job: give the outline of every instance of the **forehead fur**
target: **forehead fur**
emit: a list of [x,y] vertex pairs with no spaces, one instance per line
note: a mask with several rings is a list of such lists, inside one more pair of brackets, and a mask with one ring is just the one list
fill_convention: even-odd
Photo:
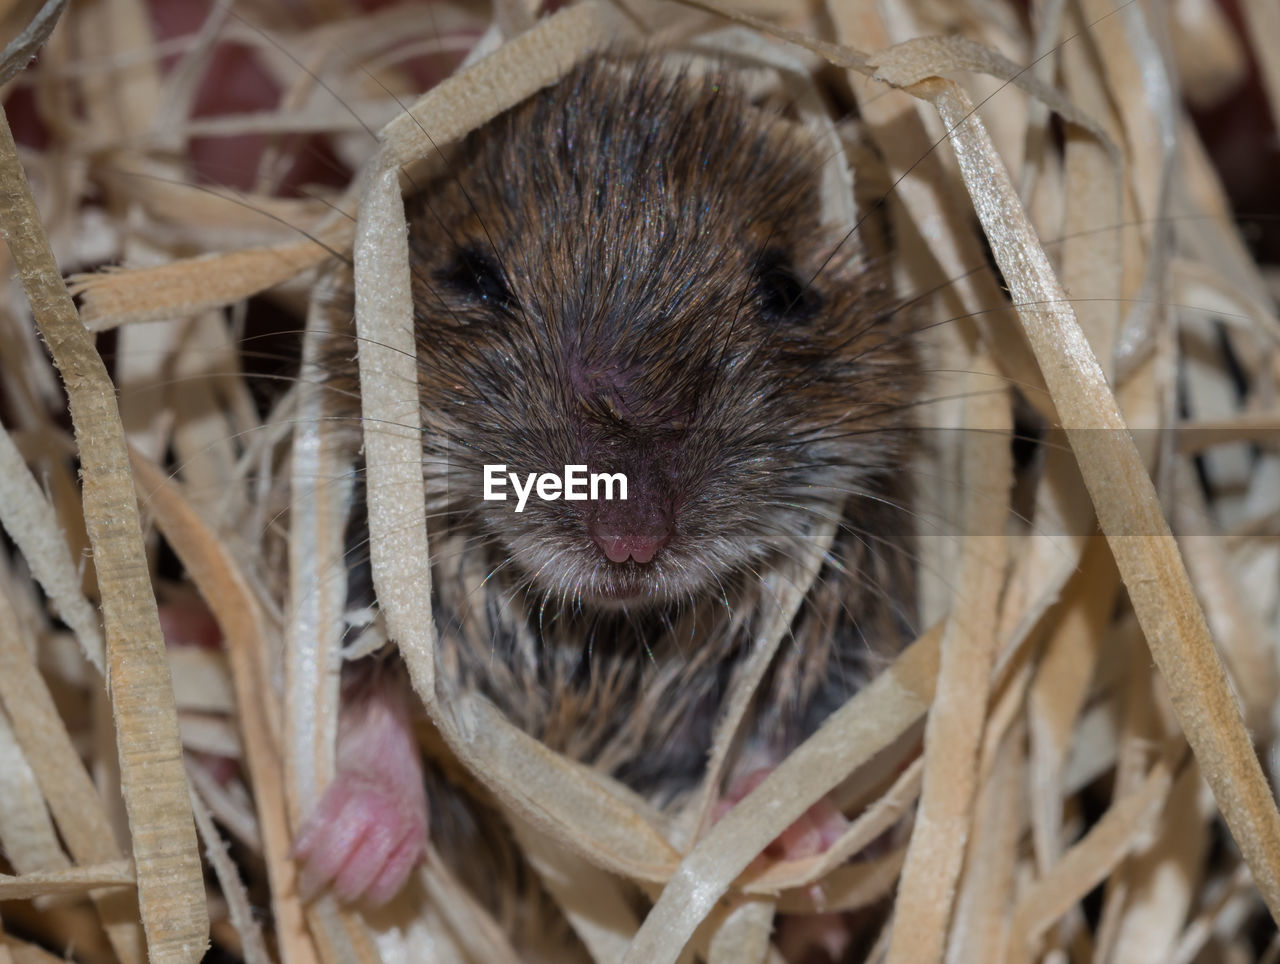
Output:
[[784,120],[777,109],[752,103],[731,74],[716,70],[698,75],[649,55],[627,60],[597,58],[580,65],[567,78],[498,118],[487,132],[469,142],[479,174],[501,188],[511,209],[534,203],[540,207],[544,227],[575,229],[632,227],[634,236],[655,243],[676,226],[687,234],[733,226],[749,230],[753,222],[801,212],[814,197],[817,165],[812,141],[800,125]]

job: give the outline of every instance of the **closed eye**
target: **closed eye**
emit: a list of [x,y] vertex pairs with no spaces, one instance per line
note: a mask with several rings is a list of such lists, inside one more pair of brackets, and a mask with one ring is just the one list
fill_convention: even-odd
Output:
[[756,293],[762,312],[770,319],[779,322],[801,322],[809,320],[820,310],[822,302],[820,294],[811,286],[804,284],[796,274],[784,252],[772,247],[761,254],[756,271]]
[[440,280],[451,289],[457,293],[506,310],[512,310],[516,305],[515,299],[507,283],[504,271],[491,252],[476,246],[467,246],[457,250],[452,261],[439,273]]

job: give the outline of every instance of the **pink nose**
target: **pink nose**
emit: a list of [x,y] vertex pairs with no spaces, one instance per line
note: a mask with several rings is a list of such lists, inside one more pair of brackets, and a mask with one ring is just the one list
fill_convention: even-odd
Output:
[[630,560],[643,564],[650,562],[658,552],[670,541],[672,533],[670,525],[663,524],[645,531],[621,531],[604,524],[599,524],[590,527],[590,534],[592,539],[611,562],[624,563]]

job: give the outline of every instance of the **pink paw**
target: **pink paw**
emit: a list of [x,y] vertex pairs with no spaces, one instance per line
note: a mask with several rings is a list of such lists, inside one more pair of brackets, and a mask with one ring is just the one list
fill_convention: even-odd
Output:
[[328,885],[343,901],[365,900],[373,904],[384,904],[400,892],[426,848],[428,815],[421,760],[412,734],[404,696],[387,684],[343,712],[338,733],[337,773],[295,840],[294,855],[303,865],[299,889],[305,898],[311,898]]
[[[789,962],[841,960],[853,937],[843,915],[836,913],[784,916],[779,920],[776,942],[783,959]],[[767,846],[751,865],[750,870],[763,870],[766,860],[794,860],[818,855],[831,846],[849,825],[849,821],[828,798],[824,797],[812,806]],[[717,821],[760,784],[774,768],[765,765],[733,781],[712,812]],[[813,884],[811,894],[817,907],[823,906],[824,898],[821,885]]]
[[[776,837],[751,864],[752,871],[762,871],[765,860],[798,860],[807,856],[816,856],[831,846],[849,826],[849,821],[825,795]],[[841,914],[806,914],[783,917],[778,924],[776,943],[784,961],[840,960],[851,940],[849,926]],[[774,767],[761,767],[732,782],[714,810],[713,817],[718,820],[764,781]],[[812,888],[814,904],[823,905],[822,887],[815,883]]]
[[319,805],[305,825],[295,845],[295,856],[305,864],[300,887],[305,897],[312,897],[328,884],[341,899],[352,902],[363,897],[376,904],[386,903],[400,891],[424,850],[426,839],[425,820],[410,812],[393,788],[357,777],[340,775],[326,792]]
[[[825,797],[812,806],[776,838],[764,851],[762,855],[778,860],[790,860],[813,856],[821,853],[834,843],[849,825],[848,819]],[[734,781],[724,796],[716,805],[713,816],[718,820],[759,785],[772,771],[773,767],[761,767]]]

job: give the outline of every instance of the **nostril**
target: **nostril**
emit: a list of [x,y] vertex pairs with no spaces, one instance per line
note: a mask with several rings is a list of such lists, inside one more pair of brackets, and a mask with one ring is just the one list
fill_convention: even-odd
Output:
[[645,447],[625,454],[630,456],[605,465],[608,471],[623,474],[626,482],[618,498],[593,499],[582,508],[587,535],[606,559],[617,565],[632,564],[649,565],[673,539],[677,516],[677,495],[665,470],[662,454]]
[[649,563],[662,548],[670,542],[672,531],[670,524],[664,523],[641,530],[630,530],[624,527],[616,527],[606,524],[598,523],[588,527],[592,539],[610,561],[619,564],[632,560],[641,564]]

